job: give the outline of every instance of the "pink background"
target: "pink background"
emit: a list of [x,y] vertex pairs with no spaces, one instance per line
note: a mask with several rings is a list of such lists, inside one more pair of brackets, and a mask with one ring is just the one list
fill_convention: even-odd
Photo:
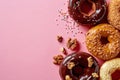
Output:
[[[73,37],[73,34],[67,34],[65,29],[63,28],[65,27],[62,22],[56,22],[56,19],[60,19],[58,17],[58,11],[59,9],[63,9],[67,10],[65,6],[63,5],[68,1],[62,0],[0,0],[0,80],[60,80],[59,73],[58,71],[59,67],[54,65],[52,62],[53,62],[53,56],[58,54],[60,53],[59,49],[63,46],[65,47],[65,42],[67,41],[68,37]],[[80,51],[84,51],[87,52],[84,42],[85,36],[85,34],[88,29],[85,27],[79,27],[80,31],[85,32],[82,34],[76,34],[75,36],[79,41],[81,45],[81,47]],[[61,34],[64,38],[64,42],[61,44],[57,43],[56,36]],[[57,23],[59,23],[59,26],[57,26]],[[68,52],[72,52],[69,49]]]

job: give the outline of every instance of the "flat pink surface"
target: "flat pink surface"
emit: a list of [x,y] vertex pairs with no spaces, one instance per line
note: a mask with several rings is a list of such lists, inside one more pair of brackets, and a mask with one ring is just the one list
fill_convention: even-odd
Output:
[[[80,51],[88,52],[87,51],[84,42],[85,38],[85,34],[88,29],[85,27],[79,27],[79,30],[83,32],[83,34],[76,34],[75,37],[71,33],[67,34],[67,31],[64,29],[65,27],[61,21],[56,22],[56,18],[57,19],[59,20],[58,15],[58,10],[61,9],[65,9],[67,12],[67,9],[64,4],[68,2],[65,0],[0,0],[0,80],[60,80],[59,73],[58,71],[59,67],[54,65],[52,62],[53,62],[53,56],[56,55],[60,53],[59,49],[63,46],[65,47],[65,42],[67,41],[68,37],[76,38],[79,40],[81,47]],[[64,38],[64,42],[61,44],[57,43],[56,36],[61,34]],[[59,26],[57,26],[57,23],[59,23]],[[69,49],[68,52],[70,52]]]

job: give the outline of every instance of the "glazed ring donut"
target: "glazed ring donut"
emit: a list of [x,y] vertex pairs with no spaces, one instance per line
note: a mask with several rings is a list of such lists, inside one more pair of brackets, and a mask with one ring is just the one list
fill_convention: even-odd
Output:
[[106,5],[106,0],[69,0],[68,9],[68,11],[71,17],[78,23],[85,25],[94,25],[100,22],[104,17],[106,13],[107,8]]
[[84,52],[79,52],[81,53],[74,53],[67,56],[66,57],[63,61],[61,65],[60,66],[60,70],[59,68],[60,75],[62,79],[63,80],[98,80],[99,78],[99,65],[97,61],[90,55]]
[[[112,60],[107,61],[101,66],[101,68],[100,68],[100,80],[120,80],[120,58],[112,59]],[[117,77],[114,77],[114,78],[112,76],[113,73],[115,73],[116,71],[119,71],[119,72],[118,74]],[[112,78],[113,78],[113,79]]]
[[114,25],[112,26],[120,30],[120,0],[111,0],[108,8],[108,22],[112,25]]
[[115,29],[115,28],[108,24],[101,24],[97,25],[98,26],[92,28],[87,32],[86,37],[86,44],[88,51],[94,55],[95,56],[103,60],[107,60],[111,59],[115,57],[119,54],[120,50],[120,35],[119,31]]

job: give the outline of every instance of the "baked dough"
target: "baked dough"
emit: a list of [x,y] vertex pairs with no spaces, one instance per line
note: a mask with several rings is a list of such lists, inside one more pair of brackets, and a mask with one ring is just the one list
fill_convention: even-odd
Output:
[[[115,72],[116,70],[120,70],[120,58],[117,58],[107,61],[101,66],[100,71],[100,80],[112,80],[111,74]],[[120,80],[120,79],[119,78],[119,80]]]

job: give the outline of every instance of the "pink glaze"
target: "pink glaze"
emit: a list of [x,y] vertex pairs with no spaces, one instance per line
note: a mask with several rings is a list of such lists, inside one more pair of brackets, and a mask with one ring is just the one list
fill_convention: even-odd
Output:
[[[1,0],[0,3],[0,80],[60,80],[58,68],[60,67],[53,65],[52,61],[53,61],[52,57],[60,53],[59,49],[63,46],[65,47],[65,42],[67,41],[68,37],[73,37],[71,33],[67,34],[65,29],[63,28],[65,27],[61,21],[56,22],[56,18],[57,19],[59,20],[58,15],[58,11],[59,9],[63,9],[67,11],[67,7],[63,4],[67,2],[66,0]],[[84,33],[82,34],[78,34],[74,37],[77,38],[81,45],[81,47],[80,51],[88,52],[85,46],[85,43],[83,43],[85,40],[85,34],[89,28],[80,26],[79,29]],[[58,35],[62,35],[64,38],[63,44],[59,44],[56,39],[57,34]],[[59,23],[59,26],[57,26],[57,23]],[[69,49],[68,52],[72,52]]]

